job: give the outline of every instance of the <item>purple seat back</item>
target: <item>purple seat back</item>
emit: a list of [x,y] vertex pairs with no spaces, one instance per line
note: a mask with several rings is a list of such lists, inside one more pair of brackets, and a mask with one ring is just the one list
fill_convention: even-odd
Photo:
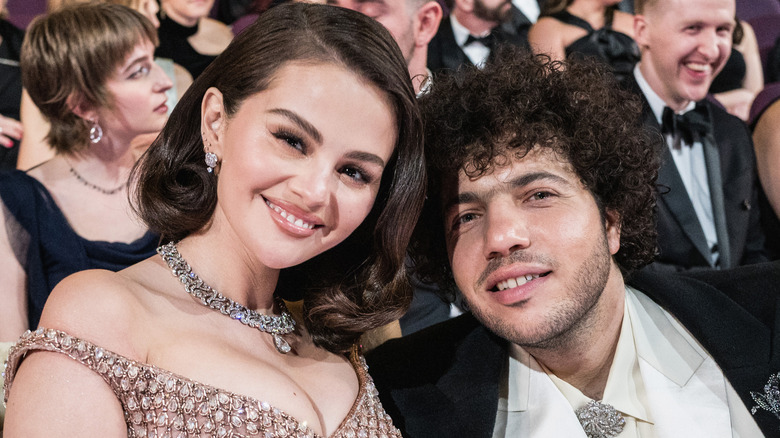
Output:
[[28,26],[32,19],[47,12],[47,4],[46,0],[7,0],[7,7],[9,14],[9,21],[18,27],[24,29]]
[[750,112],[749,123],[750,127],[754,127],[762,113],[773,103],[779,99],[780,99],[780,82],[776,82],[774,83],[766,84],[762,91],[757,95],[752,104]]

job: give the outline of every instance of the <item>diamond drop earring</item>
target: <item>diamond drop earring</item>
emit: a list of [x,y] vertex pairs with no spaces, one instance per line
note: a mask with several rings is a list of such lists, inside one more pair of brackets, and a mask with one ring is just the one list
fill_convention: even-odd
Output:
[[103,134],[102,128],[100,126],[96,121],[92,121],[92,125],[89,131],[89,138],[91,143],[95,144],[101,141]]

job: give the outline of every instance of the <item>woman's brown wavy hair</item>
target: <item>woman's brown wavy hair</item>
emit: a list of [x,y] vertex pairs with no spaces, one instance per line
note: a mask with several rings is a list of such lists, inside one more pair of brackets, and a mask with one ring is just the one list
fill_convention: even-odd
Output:
[[230,45],[195,81],[177,105],[160,135],[140,161],[134,173],[139,181],[133,204],[151,229],[167,240],[178,240],[205,227],[211,219],[217,202],[217,177],[207,172],[201,135],[201,101],[208,87],[216,87],[222,93],[227,117],[235,113],[245,99],[266,89],[277,71],[285,64],[294,61],[336,64],[349,70],[384,92],[393,110],[397,131],[397,139],[393,156],[384,171],[379,192],[372,210],[358,229],[341,244],[300,266],[283,270],[276,291],[286,297],[304,295],[304,322],[316,344],[335,352],[345,352],[365,331],[385,324],[401,316],[412,298],[404,265],[405,251],[423,202],[425,181],[425,167],[422,146],[422,128],[414,92],[403,56],[389,32],[373,20],[359,13],[338,7],[300,3],[290,3],[271,8],[234,40]]

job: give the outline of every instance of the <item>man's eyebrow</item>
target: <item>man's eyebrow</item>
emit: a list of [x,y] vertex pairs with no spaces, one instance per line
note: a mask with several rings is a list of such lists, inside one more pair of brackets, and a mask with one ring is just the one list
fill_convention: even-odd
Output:
[[[541,180],[548,180],[555,183],[571,186],[571,182],[561,176],[545,171],[540,171],[520,175],[507,181],[506,184],[514,188],[521,188]],[[483,199],[489,199],[497,193],[501,191],[502,186],[497,186],[483,194],[475,192],[463,192],[449,198],[443,203],[443,211],[445,212],[458,205],[477,202]]]
[[318,143],[322,143],[322,135],[314,126],[296,113],[292,111],[284,109],[277,109],[270,109],[268,112],[280,115],[288,119],[304,131]]

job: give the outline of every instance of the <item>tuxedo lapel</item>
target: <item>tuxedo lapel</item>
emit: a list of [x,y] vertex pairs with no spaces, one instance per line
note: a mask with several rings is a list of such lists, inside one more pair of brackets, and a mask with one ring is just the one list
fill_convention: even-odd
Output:
[[456,70],[462,65],[470,65],[472,64],[461,48],[456,42],[449,17],[445,17],[441,21],[439,28],[436,35],[429,45],[428,62],[428,67],[433,71],[439,71],[443,69]]
[[[657,184],[659,193],[658,200],[660,210],[666,209],[692,244],[707,262],[711,260],[711,252],[702,228],[694,209],[693,205],[667,145],[665,143],[661,153],[661,164],[657,180]],[[653,126],[660,134],[660,127],[648,104],[644,101],[645,122],[647,126]]]
[[[770,375],[780,372],[780,304],[777,294],[777,285],[780,280],[780,263],[767,270],[768,264],[751,266],[729,271],[712,271],[690,276],[660,275],[642,271],[635,273],[630,279],[629,283],[655,301],[675,317],[696,339],[713,358],[748,408],[757,405],[751,393],[762,393]],[[760,409],[754,414],[754,418],[763,431],[779,431],[780,427],[778,417]],[[706,282],[691,277],[701,276]]]
[[704,154],[710,191],[710,196],[712,204],[713,217],[719,248],[719,266],[722,268],[728,268],[733,266],[731,256],[729,236],[726,217],[721,170],[722,168],[719,151],[711,134],[707,134],[702,140]]
[[400,339],[389,341],[370,353],[367,359],[383,405],[406,438],[447,437],[490,438],[494,429],[499,397],[499,387],[502,369],[507,357],[506,342],[490,333],[470,314],[462,316]]
[[505,347],[506,342],[496,337],[481,326],[465,339],[456,353],[456,357],[452,367],[437,383],[437,387],[451,403],[460,423],[450,436],[462,436],[491,438],[494,426],[498,403],[501,373],[507,354]]

